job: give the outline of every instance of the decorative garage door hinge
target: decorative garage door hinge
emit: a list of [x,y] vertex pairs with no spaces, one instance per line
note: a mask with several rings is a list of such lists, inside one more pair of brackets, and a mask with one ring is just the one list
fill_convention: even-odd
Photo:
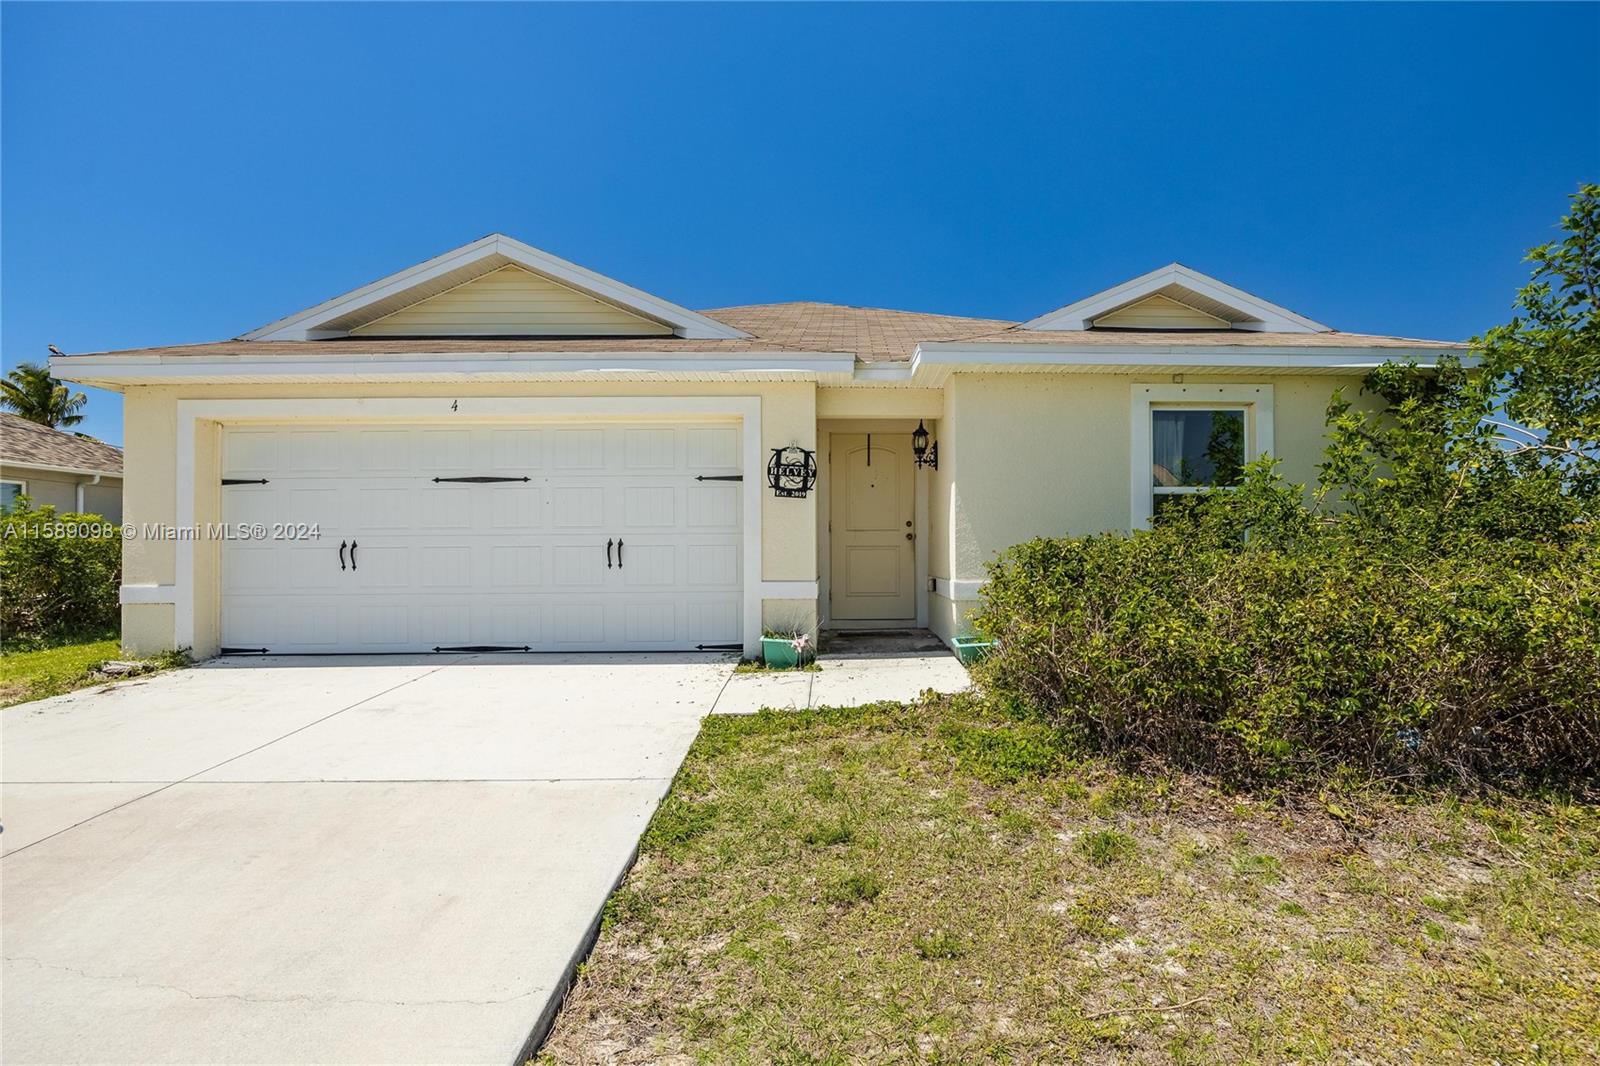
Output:
[[221,478],[221,485],[225,486],[247,484],[259,484],[264,485],[269,483],[267,478],[253,479]]
[[723,651],[742,651],[743,645],[739,643],[729,643],[725,644],[696,644],[696,651],[708,651],[712,650]]
[[431,480],[435,483],[450,482],[482,484],[489,483],[516,482],[528,482],[532,480],[527,476],[518,477],[504,476],[465,476],[463,477],[435,477]]
[[519,651],[524,652],[531,651],[531,647],[526,645],[520,646],[498,645],[469,645],[448,647],[437,646],[432,650],[437,653],[451,652],[462,653],[507,652]]
[[742,482],[744,479],[742,474],[738,475],[699,475],[694,478],[698,481],[713,481]]
[[268,654],[268,648],[247,648],[223,646],[219,648],[219,653],[223,655]]

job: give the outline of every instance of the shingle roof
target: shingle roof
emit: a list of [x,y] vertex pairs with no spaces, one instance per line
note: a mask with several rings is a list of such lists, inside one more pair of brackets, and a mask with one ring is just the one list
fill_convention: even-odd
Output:
[[14,414],[0,413],[0,463],[9,462],[64,469],[121,474],[123,465],[123,452],[116,447],[94,439],[45,427]]
[[796,302],[732,307],[703,311],[708,315],[758,337],[802,350],[851,352],[867,362],[909,360],[918,343],[962,339],[1002,331],[1015,324],[1008,321],[811,302]]
[[219,356],[435,354],[497,352],[641,352],[734,353],[758,351],[846,352],[865,362],[906,362],[920,343],[967,341],[984,344],[1039,344],[1088,347],[1157,346],[1213,346],[1315,348],[1363,347],[1408,349],[1460,347],[1456,343],[1340,332],[1278,333],[1237,330],[1195,331],[1115,330],[1058,331],[1025,329],[1011,321],[811,302],[794,302],[728,307],[700,312],[751,334],[750,338],[733,340],[666,337],[582,338],[529,337],[340,339],[305,341],[228,341],[88,354],[127,356]]

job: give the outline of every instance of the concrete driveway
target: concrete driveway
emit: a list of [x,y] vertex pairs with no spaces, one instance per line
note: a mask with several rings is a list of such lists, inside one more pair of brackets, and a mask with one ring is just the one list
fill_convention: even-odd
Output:
[[494,656],[225,660],[104,690],[81,692],[0,712],[4,780],[0,872],[4,962],[0,1057],[6,1062],[511,1062],[554,1007],[560,984],[699,726],[729,681],[732,660],[713,656]]

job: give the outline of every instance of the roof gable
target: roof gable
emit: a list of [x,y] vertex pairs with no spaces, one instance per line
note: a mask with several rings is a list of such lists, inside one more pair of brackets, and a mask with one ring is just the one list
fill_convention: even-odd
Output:
[[[500,234],[495,233],[250,332],[239,339],[249,341],[315,340],[370,334],[369,326],[513,265],[572,295],[610,308],[627,317],[614,320],[653,323],[661,334],[689,338],[741,338],[747,335],[734,328]],[[483,325],[491,320],[469,316],[461,324],[474,327],[453,335],[487,335]],[[638,327],[621,335],[639,335]],[[588,314],[608,315],[590,308]]]
[[672,327],[653,319],[643,317],[510,263],[474,279],[349,330],[351,337],[497,336],[672,336]]
[[1140,300],[1094,319],[1093,328],[1169,329],[1229,329],[1232,325],[1230,321],[1159,293],[1155,293]]
[[1023,324],[1024,329],[1050,331],[1086,330],[1117,324],[1110,319],[1155,295],[1221,322],[1221,326],[1170,326],[1165,328],[1221,328],[1261,332],[1302,333],[1331,332],[1331,328],[1180,264],[1176,262],[1053,311]]

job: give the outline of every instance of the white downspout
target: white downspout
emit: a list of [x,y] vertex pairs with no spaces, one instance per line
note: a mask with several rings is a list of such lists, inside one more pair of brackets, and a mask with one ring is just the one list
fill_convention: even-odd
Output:
[[85,503],[85,490],[87,485],[98,485],[101,481],[103,475],[95,474],[90,481],[77,481],[75,488],[75,511],[80,514],[84,513]]

